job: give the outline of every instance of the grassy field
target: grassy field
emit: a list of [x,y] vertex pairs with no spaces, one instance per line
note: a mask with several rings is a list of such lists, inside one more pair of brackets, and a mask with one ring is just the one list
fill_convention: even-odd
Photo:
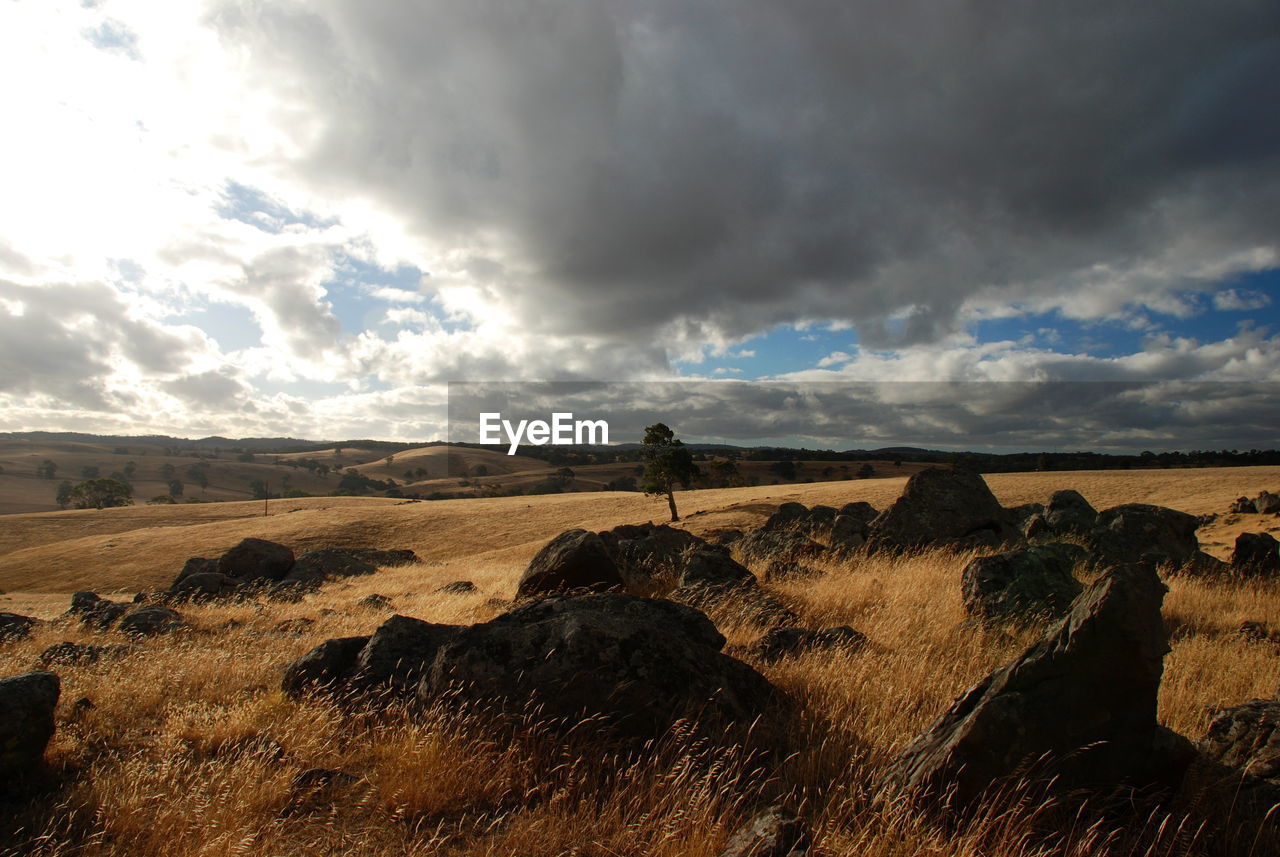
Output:
[[[849,624],[866,634],[870,644],[853,654],[812,654],[757,668],[800,703],[717,748],[690,744],[678,730],[650,752],[634,756],[541,733],[531,725],[494,724],[478,715],[445,711],[345,712],[323,701],[292,701],[278,692],[281,666],[326,638],[369,633],[388,615],[356,606],[371,592],[391,597],[398,612],[438,622],[472,623],[501,613],[526,562],[541,545],[563,529],[663,520],[664,501],[632,494],[605,493],[422,503],[361,499],[281,500],[263,518],[261,503],[10,515],[0,533],[0,609],[55,616],[75,589],[128,592],[167,584],[189,554],[214,555],[247,535],[275,539],[301,550],[327,543],[414,548],[424,562],[330,585],[298,605],[212,606],[185,610],[196,629],[177,638],[147,641],[141,653],[109,664],[58,668],[64,685],[57,732],[48,752],[59,784],[11,821],[43,836],[37,853],[64,855],[429,855],[716,855],[727,833],[762,802],[783,799],[798,807],[816,831],[816,855],[1000,857],[1267,853],[1195,830],[1206,811],[1183,794],[1164,817],[1096,816],[1072,806],[1032,806],[941,830],[907,807],[871,800],[884,763],[967,686],[1026,647],[1035,632],[981,631],[966,624],[958,576],[969,556],[942,553],[826,564],[825,578],[772,587],[811,627]],[[1246,643],[1234,630],[1245,620],[1280,621],[1280,586],[1177,579],[1164,604],[1173,639],[1160,699],[1161,722],[1194,739],[1202,736],[1212,707],[1273,695],[1277,678],[1275,646]],[[1198,514],[1223,512],[1234,497],[1280,486],[1280,468],[994,475],[987,481],[1005,505],[1045,500],[1054,489],[1076,488],[1099,509],[1124,502],[1154,502]],[[684,526],[696,533],[756,525],[780,502],[890,504],[906,480],[890,479],[686,492],[679,496]],[[29,669],[41,649],[61,640],[120,641],[67,625],[41,627],[31,640],[0,646],[0,675]],[[1223,515],[1200,532],[1212,552],[1225,556],[1237,531],[1276,529],[1276,517]],[[352,776],[317,791],[296,788],[295,776],[313,767],[340,770]],[[760,631],[716,615],[731,645],[750,643]],[[464,595],[434,594],[438,585],[471,579],[478,591]],[[302,634],[276,628],[293,617],[316,620]]]

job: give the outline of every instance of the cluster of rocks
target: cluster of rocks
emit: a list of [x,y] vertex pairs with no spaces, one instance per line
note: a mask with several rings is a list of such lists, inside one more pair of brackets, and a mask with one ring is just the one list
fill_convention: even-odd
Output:
[[1228,510],[1232,513],[1243,514],[1280,514],[1280,494],[1263,490],[1253,499],[1243,496],[1236,499]]
[[146,637],[175,632],[189,626],[178,612],[164,605],[133,602],[118,602],[105,599],[92,592],[78,592],[73,595],[71,605],[64,618],[77,619],[83,624],[97,631],[106,631],[113,628],[129,636]]
[[256,596],[263,593],[275,600],[295,601],[327,580],[373,574],[381,567],[402,566],[418,561],[412,550],[381,550],[366,548],[326,547],[306,552],[296,557],[291,549],[284,545],[263,539],[247,538],[217,558],[190,557],[165,594],[167,599],[179,601],[220,599],[240,595]]

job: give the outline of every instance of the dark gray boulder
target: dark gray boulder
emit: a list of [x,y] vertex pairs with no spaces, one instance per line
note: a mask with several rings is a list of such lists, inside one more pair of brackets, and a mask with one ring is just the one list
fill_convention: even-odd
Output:
[[8,612],[0,612],[0,641],[7,640],[18,640],[25,639],[30,636],[31,630],[41,621],[35,618]]
[[219,572],[199,572],[182,576],[171,586],[169,593],[172,598],[179,601],[189,600],[194,601],[210,600],[228,597],[234,594],[238,585],[236,580]]
[[693,551],[687,556],[684,567],[678,582],[682,586],[754,586],[757,582],[751,571],[723,551],[710,548],[704,548]]
[[848,516],[868,525],[881,513],[869,503],[864,501],[848,502],[837,511],[838,516]]
[[1254,512],[1260,514],[1275,514],[1280,513],[1280,495],[1267,491],[1261,491],[1253,501]]
[[681,604],[617,593],[539,598],[488,622],[463,629],[442,647],[418,688],[418,699],[429,704],[444,699],[492,705],[523,712],[537,710],[545,718],[573,727],[589,717],[593,726],[624,737],[651,738],[660,735],[683,715],[704,715],[716,720],[748,723],[760,715],[775,694],[771,684],[752,668],[721,653],[725,640],[706,616]]
[[356,657],[355,683],[362,687],[389,686],[394,692],[412,695],[423,674],[433,661],[440,648],[462,630],[462,626],[436,624],[403,615],[396,615],[382,623]]
[[807,529],[810,510],[802,504],[797,502],[784,502],[773,512],[760,529],[766,531],[793,529],[802,526]]
[[623,578],[599,535],[579,528],[561,533],[539,551],[531,561],[520,579],[517,589],[517,597],[527,598],[553,594],[621,589],[624,584]]
[[835,649],[853,650],[862,646],[866,640],[865,635],[846,625],[820,630],[797,628],[775,628],[767,632],[746,650],[749,655],[765,662],[775,662],[789,656],[811,651],[825,651]]
[[1216,714],[1200,744],[1201,752],[1210,760],[1229,766],[1258,779],[1280,786],[1280,701],[1255,699],[1244,704],[1219,710]]
[[119,644],[107,645],[82,644],[69,641],[65,641],[50,646],[41,652],[39,659],[41,665],[47,667],[58,665],[81,665],[94,664],[103,660],[124,657],[141,651],[140,647],[133,645],[123,645]]
[[813,560],[822,556],[825,551],[823,545],[803,534],[792,530],[756,530],[746,534],[734,545],[748,563],[763,563],[775,560],[787,560],[801,562]]
[[1045,510],[1044,505],[1039,503],[1029,503],[1007,508],[1006,512],[1010,525],[1019,532],[1024,532],[1033,519],[1037,517],[1043,518]]
[[170,633],[186,628],[187,624],[177,611],[158,605],[142,605],[134,608],[123,615],[119,621],[118,628],[121,632],[133,636],[153,636]]
[[1196,558],[1200,551],[1196,531],[1199,523],[1194,516],[1170,508],[1146,504],[1126,504],[1101,511],[1087,539],[1095,564],[1103,567],[1142,561],[1144,557],[1158,558],[1160,562],[1180,567]]
[[127,612],[134,606],[130,603],[109,601],[91,592],[78,592],[73,595],[70,607],[66,615],[78,619],[84,624],[97,630],[108,630]]
[[321,581],[346,577],[371,575],[377,571],[377,566],[350,549],[338,548],[321,548],[316,550],[308,551],[298,556],[286,575],[282,579],[286,581]]
[[186,560],[183,567],[171,585],[170,591],[175,591],[182,582],[193,575],[202,574],[218,573],[218,560],[201,557],[191,557]]
[[788,626],[797,623],[798,617],[777,599],[760,588],[758,581],[750,571],[721,550],[709,547],[690,552],[678,586],[670,595],[671,600],[702,610],[714,611],[723,619],[742,622],[763,627]]
[[1254,513],[1255,511],[1253,500],[1245,496],[1241,496],[1235,500],[1229,508],[1229,512],[1234,513]]
[[807,857],[811,845],[811,837],[805,826],[795,814],[775,805],[760,813],[730,835],[718,857]]
[[461,594],[465,594],[477,591],[475,584],[470,581],[465,580],[461,580],[445,584],[434,591],[438,593]]
[[837,554],[848,554],[861,548],[865,543],[868,532],[868,524],[855,516],[847,515],[838,515],[833,522],[829,536],[830,546]]
[[392,599],[387,596],[378,593],[374,593],[361,598],[357,603],[358,606],[368,609],[377,610],[391,610],[395,608]]
[[288,574],[295,560],[293,551],[285,545],[265,540],[253,538],[246,538],[225,553],[218,560],[216,571],[239,581],[249,581],[262,580],[277,581],[282,579]]
[[949,789],[955,807],[966,808],[1034,765],[1034,776],[1047,782],[1054,776],[1053,790],[1134,788],[1175,789],[1195,753],[1191,743],[1156,723],[1157,698],[1167,644],[1160,611],[1166,589],[1151,563],[1117,566],[1082,593],[1067,616],[1050,628],[1042,639],[1014,661],[998,669],[958,699],[896,758],[886,772],[886,791],[943,800]]
[[988,622],[1021,619],[1057,618],[1067,613],[1074,599],[1084,590],[1073,574],[1075,566],[1086,558],[1086,552],[1075,544],[1051,543],[977,558],[968,563],[962,573],[962,593],[965,609],[969,614]]
[[996,544],[1014,535],[1007,515],[980,475],[968,471],[937,468],[928,468],[914,474],[908,481],[901,496],[870,524],[868,547],[869,552],[910,550],[933,546],[965,546],[975,541],[985,544]]
[[1280,543],[1268,533],[1241,533],[1236,540],[1230,563],[1231,570],[1239,575],[1248,577],[1257,576],[1273,577],[1280,576]]
[[1086,534],[1095,524],[1098,514],[1092,505],[1077,491],[1068,489],[1056,491],[1051,497],[1044,513],[1045,522],[1051,531],[1059,535],[1074,534]]
[[657,525],[646,523],[639,525],[622,525],[598,534],[624,580],[630,585],[637,584],[659,575],[677,576],[683,566],[685,553],[708,545],[704,540],[685,531],[665,524]]
[[287,665],[282,679],[282,689],[287,695],[296,698],[309,692],[336,692],[347,687],[356,672],[358,656],[369,640],[370,636],[355,636],[328,640]]
[[53,672],[33,671],[0,679],[0,783],[26,779],[42,768],[45,749],[55,730],[54,712],[60,695],[60,680]]

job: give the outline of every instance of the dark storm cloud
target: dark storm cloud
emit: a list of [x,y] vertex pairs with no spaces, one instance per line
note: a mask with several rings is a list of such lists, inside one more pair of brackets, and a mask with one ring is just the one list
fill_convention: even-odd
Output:
[[961,449],[1108,450],[1235,448],[1275,448],[1280,442],[1280,383],[1126,382],[867,382],[686,382],[498,383],[455,383],[449,385],[449,439],[476,442],[481,412],[498,413],[514,424],[521,419],[549,420],[553,412],[573,413],[575,419],[607,419],[612,442],[639,442],[645,425],[666,421],[687,441],[724,442],[750,446],[771,443],[840,449],[910,445]]
[[[1002,300],[1067,300],[1066,285],[1101,264],[1119,276],[1157,260],[1188,274],[1250,249],[1276,247],[1280,189],[1280,6],[1253,1],[1071,4],[711,0],[488,2],[319,1],[303,5],[227,2],[210,18],[228,41],[246,49],[264,85],[276,85],[317,135],[297,170],[316,187],[375,195],[431,241],[474,249],[475,262],[521,273],[490,284],[541,330],[645,341],[674,322],[688,339],[749,335],[772,323],[818,318],[854,321],[865,344],[926,342],[955,327],[958,308],[981,290]],[[1141,280],[1143,292],[1114,295],[1116,305],[1186,283]]]

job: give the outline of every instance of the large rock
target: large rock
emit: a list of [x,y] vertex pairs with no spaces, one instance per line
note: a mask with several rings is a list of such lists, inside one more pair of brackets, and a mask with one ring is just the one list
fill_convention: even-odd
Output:
[[683,571],[679,579],[679,586],[756,586],[757,582],[752,572],[723,551],[712,548],[703,548],[691,552],[686,559]]
[[135,607],[123,615],[119,621],[118,628],[121,632],[135,637],[160,635],[175,632],[188,626],[177,611],[158,605],[144,605]]
[[1141,561],[1146,555],[1179,567],[1195,559],[1200,551],[1196,531],[1199,523],[1194,516],[1174,509],[1148,504],[1127,504],[1107,509],[1100,513],[1088,539],[1095,563],[1104,567]]
[[996,544],[1013,534],[1007,515],[980,475],[966,471],[937,468],[928,468],[914,474],[908,481],[901,496],[871,523],[868,541],[868,551],[897,551],[971,542]]
[[766,563],[774,560],[804,562],[819,558],[824,552],[824,546],[803,534],[792,530],[776,529],[751,531],[733,544],[747,561],[753,563]]
[[598,534],[627,584],[637,584],[657,575],[676,576],[681,572],[687,552],[707,545],[704,540],[685,531],[662,524],[647,523],[639,525],[623,525]]
[[124,602],[115,602],[102,598],[91,592],[78,592],[73,594],[70,608],[66,616],[78,618],[84,624],[98,630],[108,630],[126,613],[134,606]]
[[757,580],[750,570],[738,563],[722,550],[708,547],[696,550],[689,554],[677,588],[669,595],[672,600],[702,610],[715,611],[719,621],[741,622],[760,627],[780,627],[794,625],[798,620],[796,614],[760,587]]
[[724,639],[703,613],[672,602],[611,593],[541,598],[485,623],[465,628],[442,647],[418,689],[419,700],[429,704],[445,698],[493,705],[519,711],[539,711],[542,716],[572,726],[589,717],[596,725],[623,736],[651,738],[661,734],[683,715],[708,715],[718,721],[750,722],[762,713],[775,692],[769,682],[748,666],[721,653]]
[[225,553],[218,560],[216,571],[239,581],[269,580],[276,581],[283,579],[287,575],[294,563],[295,558],[292,550],[284,545],[262,539],[246,538]]
[[1230,563],[1231,570],[1242,576],[1260,576],[1273,577],[1280,576],[1280,543],[1268,533],[1241,533],[1236,540]]
[[295,698],[312,691],[338,691],[346,688],[357,671],[359,655],[369,640],[370,636],[355,636],[328,640],[287,665],[282,679],[282,690],[288,695]]
[[0,612],[0,641],[7,640],[17,640],[26,639],[30,634],[33,627],[39,623],[38,619],[18,614],[6,612]]
[[1084,587],[1073,577],[1074,566],[1087,555],[1082,548],[1071,544],[1053,543],[976,558],[962,571],[962,594],[965,608],[968,613],[985,621],[999,621],[1015,619],[1058,618],[1067,612]]
[[202,574],[218,573],[218,560],[201,557],[190,557],[185,562],[183,567],[171,585],[170,591],[176,591],[181,583],[191,576]]
[[1074,604],[1071,612],[1020,657],[994,672],[962,696],[905,749],[887,770],[887,790],[942,799],[950,788],[957,806],[967,808],[990,790],[1004,786],[1031,765],[1037,778],[1055,777],[1054,789],[1135,787],[1174,788],[1194,755],[1191,743],[1156,723],[1157,698],[1167,644],[1159,610],[1166,590],[1151,563],[1118,566],[1089,587]]
[[55,726],[54,713],[60,694],[60,681],[55,673],[44,671],[34,671],[0,679],[0,782],[24,779],[41,768],[45,749],[54,732]]
[[766,531],[793,529],[801,527],[808,529],[808,522],[810,511],[806,506],[797,502],[784,502],[774,511],[761,528]]
[[1275,514],[1280,513],[1280,495],[1267,491],[1261,491],[1253,501],[1254,511],[1259,514]]
[[1086,499],[1076,491],[1069,489],[1057,491],[1052,495],[1044,513],[1045,523],[1056,534],[1086,534],[1095,524],[1098,513]]
[[775,662],[789,656],[812,651],[827,651],[835,649],[853,650],[861,647],[866,641],[865,635],[846,625],[820,630],[797,628],[775,628],[767,632],[746,650],[749,654],[764,662]]
[[236,580],[222,573],[215,571],[211,572],[199,572],[179,577],[169,589],[169,593],[176,601],[201,601],[228,597],[236,592],[238,585]]
[[1218,711],[1200,744],[1201,751],[1210,759],[1280,787],[1280,701],[1255,699],[1247,703]]
[[437,624],[402,615],[394,615],[378,628],[358,654],[355,665],[355,681],[365,687],[387,686],[397,693],[412,694],[423,674],[433,661],[440,647],[462,630],[462,626]]
[[580,529],[573,529],[560,534],[540,550],[530,563],[520,579],[517,590],[517,597],[536,597],[546,595],[588,591],[604,591],[623,588],[624,583],[616,564],[610,556],[601,537],[595,533]]

